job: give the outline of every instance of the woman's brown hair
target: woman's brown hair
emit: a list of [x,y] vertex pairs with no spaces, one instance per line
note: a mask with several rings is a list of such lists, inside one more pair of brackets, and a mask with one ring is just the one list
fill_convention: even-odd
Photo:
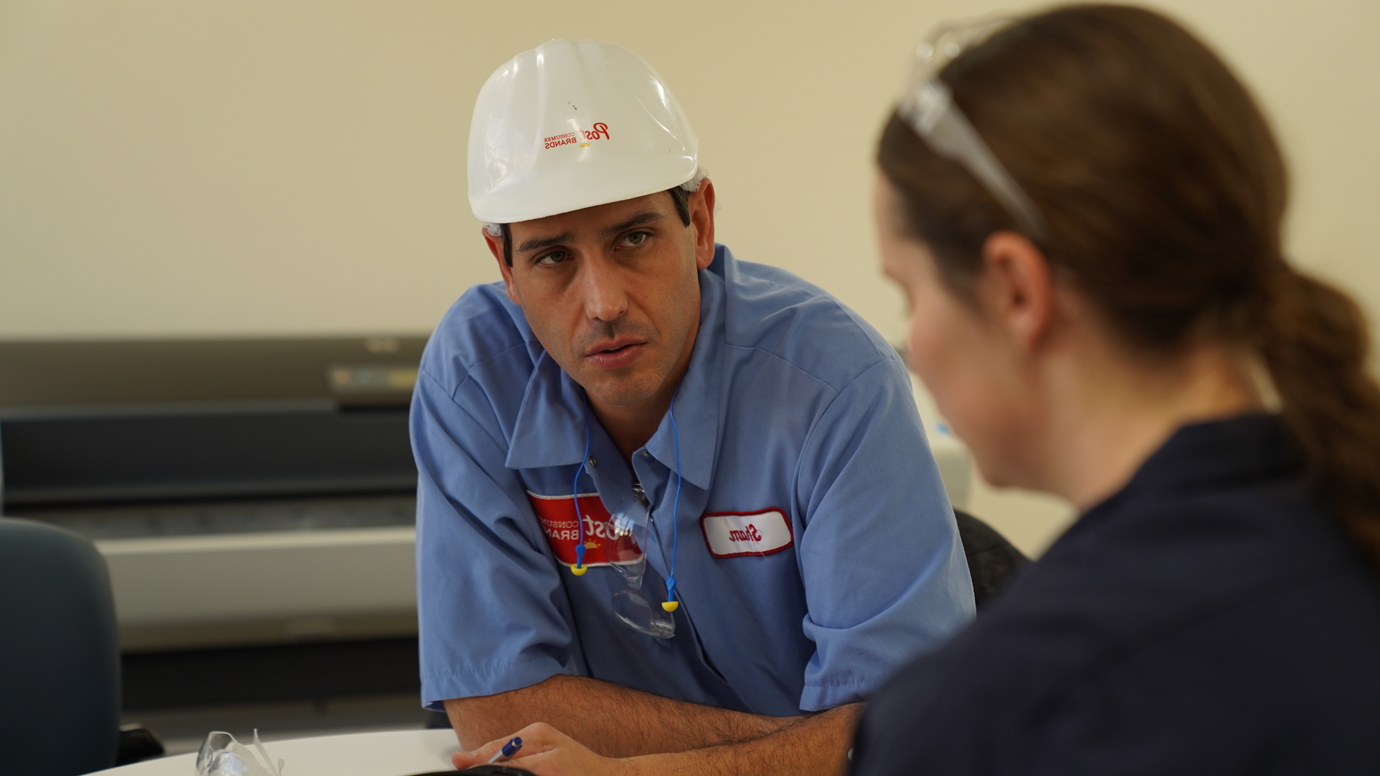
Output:
[[[1055,272],[1076,286],[1120,340],[1143,353],[1173,356],[1203,336],[1247,348],[1263,362],[1279,397],[1284,426],[1317,487],[1375,567],[1380,570],[1380,391],[1365,370],[1369,347],[1366,323],[1356,303],[1337,289],[1292,269],[1282,255],[1281,234],[1288,184],[1284,161],[1269,126],[1248,91],[1218,57],[1177,23],[1135,7],[1092,5],[1060,8],[1020,21],[963,54],[940,73],[958,106],[1045,219],[1048,231],[1036,240]],[[899,115],[893,114],[879,142],[878,165],[901,197],[909,230],[929,247],[946,282],[962,298],[970,298],[985,239],[997,230],[1020,231],[1013,219],[962,165],[934,153]]]

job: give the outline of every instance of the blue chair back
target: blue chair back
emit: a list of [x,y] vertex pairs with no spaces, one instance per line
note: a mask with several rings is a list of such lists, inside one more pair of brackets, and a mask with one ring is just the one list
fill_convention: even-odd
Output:
[[55,527],[30,521],[0,518],[0,771],[28,776],[74,776],[113,766],[116,756],[119,721],[119,649],[113,597],[106,562],[89,540]]

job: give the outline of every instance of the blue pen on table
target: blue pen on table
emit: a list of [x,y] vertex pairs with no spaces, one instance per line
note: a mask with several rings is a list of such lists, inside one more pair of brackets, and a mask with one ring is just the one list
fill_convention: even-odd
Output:
[[514,737],[502,747],[503,748],[489,760],[488,764],[509,760],[522,747],[523,743],[521,737]]

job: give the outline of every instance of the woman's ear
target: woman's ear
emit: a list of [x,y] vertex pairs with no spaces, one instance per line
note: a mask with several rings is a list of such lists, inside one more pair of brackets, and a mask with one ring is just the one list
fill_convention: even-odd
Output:
[[1028,351],[1036,349],[1049,331],[1055,314],[1056,294],[1049,265],[1042,252],[1025,237],[1015,232],[999,231],[989,236],[983,246],[983,271],[977,286],[978,300],[987,319],[1004,330],[1018,348]]

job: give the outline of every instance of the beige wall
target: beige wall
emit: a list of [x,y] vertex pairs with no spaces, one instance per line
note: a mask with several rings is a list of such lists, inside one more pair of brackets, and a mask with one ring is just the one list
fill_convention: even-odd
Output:
[[[514,53],[552,37],[596,37],[625,45],[649,59],[672,84],[702,137],[702,154],[721,194],[720,236],[742,258],[785,266],[833,291],[896,340],[902,336],[899,297],[876,273],[867,205],[871,146],[913,46],[935,22],[1003,7],[976,1],[801,3],[709,0],[701,3],[252,0],[189,3],[184,0],[0,0],[0,337],[426,332],[465,286],[497,277],[465,202],[464,157],[470,106],[485,76]],[[1380,278],[1365,227],[1380,199],[1380,3],[1373,1],[1174,0],[1160,4],[1208,36],[1255,88],[1275,122],[1291,160],[1296,186],[1288,242],[1297,261],[1347,285],[1373,310],[1380,309]],[[1025,503],[980,498],[973,508],[1019,515]],[[1036,548],[1063,517],[1051,516],[1025,545]]]

